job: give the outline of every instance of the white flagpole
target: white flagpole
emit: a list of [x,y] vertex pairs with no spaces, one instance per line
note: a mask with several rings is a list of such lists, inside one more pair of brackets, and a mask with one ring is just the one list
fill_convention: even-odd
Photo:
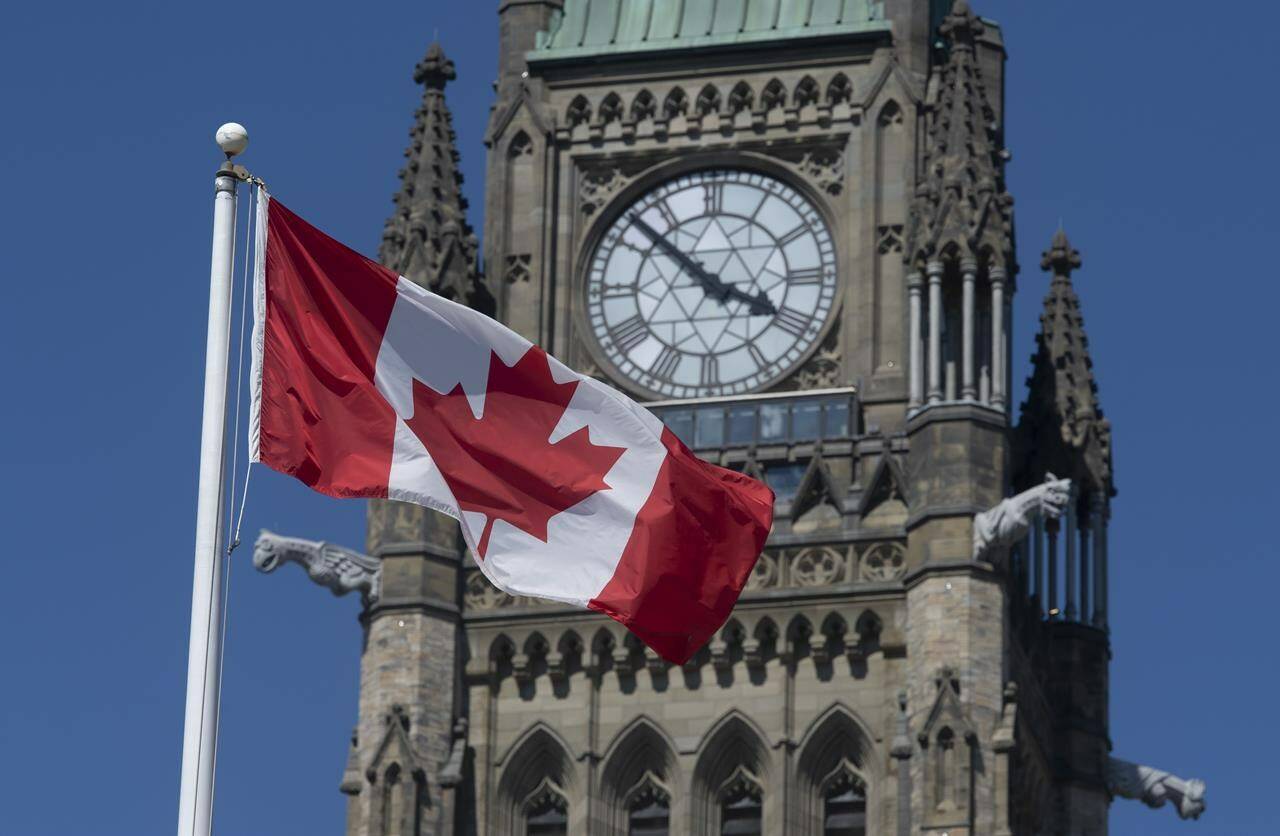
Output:
[[247,147],[247,134],[242,126],[231,122],[219,128],[215,136],[228,161],[219,168],[215,182],[214,217],[196,528],[195,557],[182,763],[178,836],[209,836],[211,829],[215,752],[219,706],[219,676],[221,653],[223,480],[233,264],[233,244],[238,177],[230,159]]

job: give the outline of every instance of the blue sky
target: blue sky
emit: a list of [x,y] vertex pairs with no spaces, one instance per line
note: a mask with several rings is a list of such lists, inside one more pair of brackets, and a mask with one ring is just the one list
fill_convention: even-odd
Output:
[[[0,152],[7,188],[0,212],[7,297],[0,311],[7,407],[0,411],[5,596],[0,611],[0,747],[0,832],[20,835],[171,833],[175,821],[191,575],[191,557],[216,125],[233,118],[249,126],[253,141],[244,161],[307,219],[366,253],[374,254],[418,95],[410,73],[436,31],[460,71],[450,93],[475,222],[482,208],[483,134],[496,64],[496,3],[263,3],[229,8],[131,2],[23,4],[7,10],[0,45],[6,129]],[[1274,425],[1280,406],[1276,357],[1274,98],[1280,13],[1274,4],[1125,3],[982,0],[976,10],[1003,22],[1010,51],[1007,128],[1023,272],[1016,301],[1016,357],[1025,367],[1047,278],[1035,267],[1060,218],[1086,262],[1077,277],[1104,407],[1114,423],[1118,495],[1112,532],[1112,731],[1117,755],[1208,780],[1209,811],[1198,824],[1117,800],[1111,823],[1115,834],[1231,834],[1276,832],[1273,703],[1280,679],[1273,639],[1280,556],[1270,524],[1280,503]],[[252,571],[246,547],[233,563],[216,814],[221,834],[341,834],[344,799],[337,791],[349,729],[355,721],[360,637],[355,600],[333,598],[292,571],[266,577]],[[256,474],[245,525],[360,545],[364,505],[325,499],[267,471]]]

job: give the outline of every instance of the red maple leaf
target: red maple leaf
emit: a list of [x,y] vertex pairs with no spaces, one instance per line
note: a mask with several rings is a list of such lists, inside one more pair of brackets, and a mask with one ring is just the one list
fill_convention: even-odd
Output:
[[598,491],[610,489],[603,477],[626,449],[592,444],[585,426],[554,443],[548,441],[580,382],[558,383],[553,380],[546,353],[535,345],[513,366],[508,367],[492,353],[482,419],[477,420],[460,384],[443,396],[415,379],[413,383],[414,415],[407,423],[437,463],[461,510],[484,513],[487,519],[477,549],[483,559],[494,522],[500,518],[546,543],[548,520]]

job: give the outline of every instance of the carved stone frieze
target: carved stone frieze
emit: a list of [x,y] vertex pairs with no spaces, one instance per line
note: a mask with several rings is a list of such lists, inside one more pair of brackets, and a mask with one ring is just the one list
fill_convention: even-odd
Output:
[[777,556],[764,551],[759,557],[747,581],[745,588],[749,590],[763,589],[777,586],[779,582],[779,570]]
[[840,385],[841,357],[839,347],[839,329],[838,325],[830,330],[818,348],[792,377],[789,388],[802,389],[815,389],[832,388]]
[[863,553],[859,566],[859,579],[868,582],[878,582],[898,580],[906,573],[906,550],[902,544],[894,542],[875,543]]
[[833,547],[815,547],[801,550],[791,561],[790,572],[792,583],[797,586],[807,587],[823,585],[842,581],[847,556]]
[[579,186],[579,203],[582,212],[588,215],[592,214],[602,207],[622,188],[629,182],[629,178],[623,176],[618,165],[587,169],[581,174]]

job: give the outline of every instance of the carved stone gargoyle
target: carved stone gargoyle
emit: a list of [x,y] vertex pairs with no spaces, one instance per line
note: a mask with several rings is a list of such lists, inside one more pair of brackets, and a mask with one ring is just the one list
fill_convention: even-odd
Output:
[[263,529],[255,543],[253,562],[257,569],[265,573],[274,572],[282,563],[293,562],[302,566],[313,581],[328,588],[337,596],[354,591],[359,591],[365,603],[375,602],[379,598],[381,562],[377,559],[330,543],[283,536]]
[[1017,543],[1025,537],[1034,519],[1038,516],[1048,519],[1057,519],[1064,513],[1070,500],[1072,487],[1070,479],[1058,479],[1051,473],[1047,475],[1044,483],[1005,500],[996,506],[975,516],[973,526],[973,556],[975,560],[984,559],[995,549]]
[[1108,788],[1115,796],[1139,800],[1151,808],[1161,807],[1167,802],[1172,803],[1179,817],[1183,819],[1198,819],[1206,808],[1205,796],[1206,786],[1202,780],[1181,778],[1165,771],[1111,757],[1108,761],[1106,777]]

